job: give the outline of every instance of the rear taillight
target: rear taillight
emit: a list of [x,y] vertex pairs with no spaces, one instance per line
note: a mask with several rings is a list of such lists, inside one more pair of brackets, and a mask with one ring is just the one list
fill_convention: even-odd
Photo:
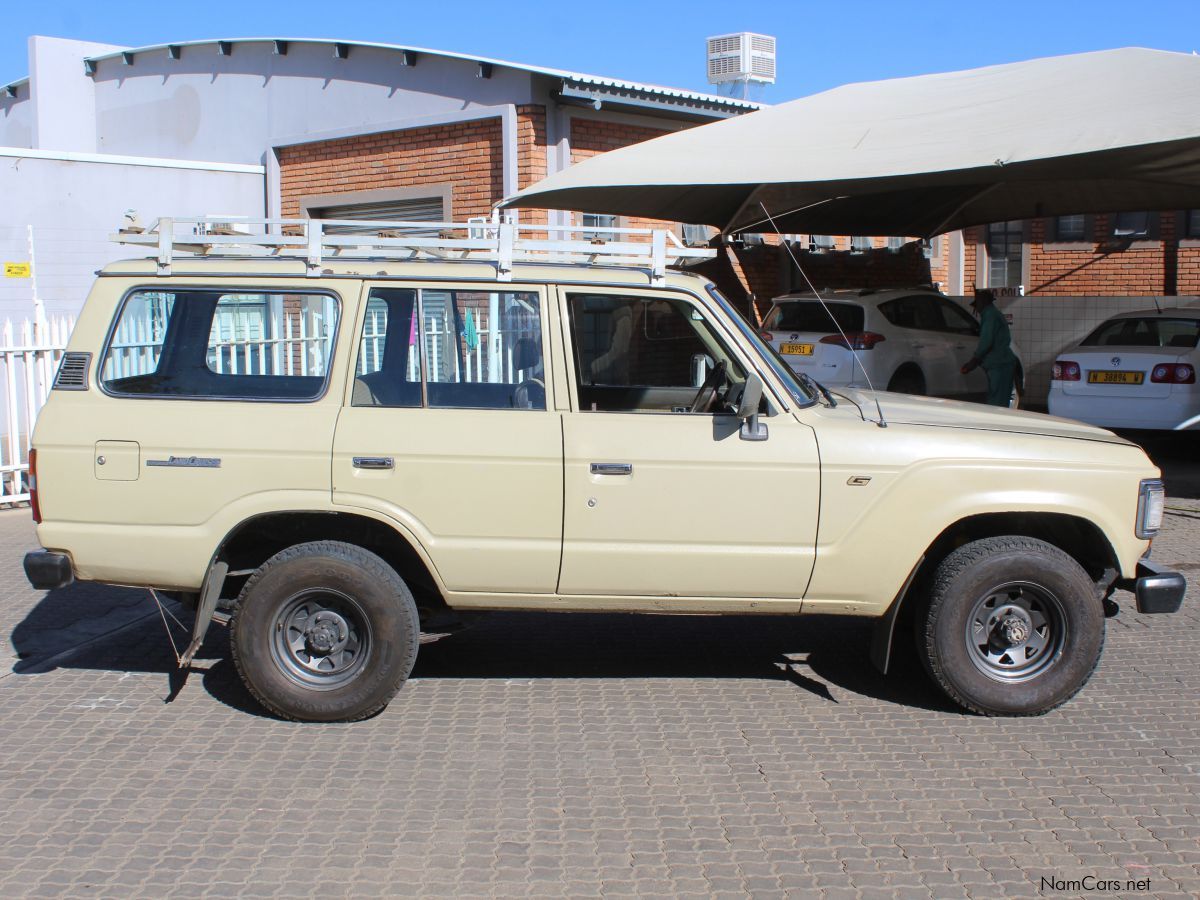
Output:
[[821,343],[840,346],[847,349],[862,350],[869,350],[886,339],[884,335],[868,331],[862,332],[847,332],[844,336],[840,334],[831,334],[821,338]]
[[38,498],[37,488],[36,459],[37,453],[36,449],[30,449],[28,456],[28,482],[30,497],[31,510],[34,523],[41,524],[41,516]]
[[1195,368],[1188,364],[1160,364],[1155,366],[1151,373],[1151,381],[1156,383],[1177,384],[1192,384],[1196,382],[1196,375]]
[[1077,362],[1066,360],[1058,360],[1053,364],[1052,375],[1052,380],[1063,381],[1080,381],[1081,377],[1081,368]]

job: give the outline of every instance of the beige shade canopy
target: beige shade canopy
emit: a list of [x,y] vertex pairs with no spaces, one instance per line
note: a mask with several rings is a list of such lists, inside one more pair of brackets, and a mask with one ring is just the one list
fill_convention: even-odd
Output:
[[1172,52],[1127,48],[1032,60],[965,71],[854,84],[602,154],[553,175],[506,199],[502,205],[641,216],[714,226],[725,232],[773,230],[764,214],[764,205],[782,232],[925,236],[976,224],[1061,214],[1200,208],[1200,56]]

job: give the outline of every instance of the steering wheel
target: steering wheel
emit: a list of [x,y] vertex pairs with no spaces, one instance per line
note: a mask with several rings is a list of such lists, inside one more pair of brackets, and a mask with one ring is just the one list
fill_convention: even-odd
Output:
[[721,360],[708,374],[696,395],[689,411],[694,414],[708,412],[711,408],[717,395],[717,388],[724,382],[727,369],[727,361]]
[[544,382],[538,378],[528,378],[518,384],[512,393],[514,408],[535,409],[544,404],[545,394]]

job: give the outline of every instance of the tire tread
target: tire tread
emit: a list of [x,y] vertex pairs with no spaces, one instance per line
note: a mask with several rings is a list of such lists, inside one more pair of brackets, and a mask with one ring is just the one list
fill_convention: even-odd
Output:
[[[352,544],[329,540],[322,540],[293,545],[274,555],[250,576],[235,601],[230,623],[231,640],[230,645],[234,663],[244,685],[257,702],[272,714],[288,721],[309,721],[281,708],[258,690],[247,676],[236,636],[244,601],[262,579],[279,566],[294,560],[320,556],[336,558],[361,569],[382,583],[394,582],[397,598],[411,607],[410,639],[402,665],[405,671],[411,671],[419,645],[418,618],[414,601],[404,582],[392,567],[375,553]],[[370,707],[338,720],[345,722],[359,721],[372,717],[384,709],[399,690],[405,679],[401,679],[389,692]]]
[[[964,571],[998,553],[1013,552],[1046,554],[1075,569],[1086,579],[1086,574],[1075,560],[1059,548],[1039,539],[1023,536],[1003,536],[980,539],[959,548],[947,556],[937,568],[925,610],[918,618],[918,627],[935,619],[946,602],[951,599],[950,586]],[[1042,715],[1060,707],[1074,697],[1095,672],[1103,651],[1104,634],[1102,629],[1099,650],[1091,667],[1075,689],[1067,693],[1051,706],[1031,711],[1009,711],[992,709],[980,705],[962,694],[948,677],[936,648],[934,629],[924,626],[921,636],[921,659],[928,673],[945,693],[960,706],[982,716],[1029,717]]]

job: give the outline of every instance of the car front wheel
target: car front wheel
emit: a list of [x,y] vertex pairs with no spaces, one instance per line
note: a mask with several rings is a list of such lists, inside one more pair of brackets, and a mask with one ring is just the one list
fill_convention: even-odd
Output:
[[264,707],[283,718],[307,721],[350,721],[368,717],[383,709],[408,677],[415,662],[419,637],[419,620],[413,597],[395,570],[375,554],[353,545],[330,540],[295,545],[276,554],[252,575],[239,595],[231,624],[231,645],[235,664],[249,691]]
[[954,550],[938,567],[924,612],[917,616],[918,648],[928,672],[949,697],[968,709],[986,715],[1022,716],[1043,714],[1067,701],[1083,687],[1098,664],[1104,640],[1105,619],[1092,580],[1077,562],[1061,550],[1041,540],[1020,536],[980,539]]

